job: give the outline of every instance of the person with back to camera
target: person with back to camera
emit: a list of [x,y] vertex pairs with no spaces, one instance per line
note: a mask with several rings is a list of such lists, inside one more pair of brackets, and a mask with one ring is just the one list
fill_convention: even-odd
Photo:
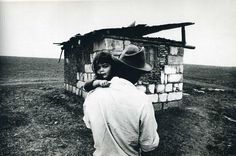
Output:
[[89,91],[93,90],[98,87],[107,87],[110,85],[109,81],[111,80],[115,73],[115,68],[114,61],[111,54],[106,52],[100,52],[98,53],[97,53],[93,60],[92,67],[95,74],[95,78],[92,80],[85,83],[84,87],[85,91],[89,92]]
[[110,86],[105,88],[97,87],[94,91],[89,93],[86,98],[83,106],[84,108],[84,115],[83,119],[87,127],[91,129],[93,137],[95,150],[93,154],[95,156],[132,156],[147,155],[157,147],[159,143],[159,136],[157,132],[157,125],[152,104],[148,99],[145,93],[138,90],[134,85],[142,75],[152,70],[152,66],[146,63],[145,64],[144,48],[140,49],[134,45],[129,45],[121,54],[119,58],[113,58],[118,70],[117,75],[112,78],[110,82]]

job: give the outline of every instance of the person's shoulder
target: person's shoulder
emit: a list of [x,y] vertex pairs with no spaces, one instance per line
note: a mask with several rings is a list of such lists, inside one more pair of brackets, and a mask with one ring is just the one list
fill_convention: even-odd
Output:
[[115,76],[109,81],[113,83],[118,82],[121,80],[119,77]]
[[97,97],[101,96],[105,94],[107,94],[107,89],[109,88],[96,87],[98,88],[93,89],[95,90],[90,91],[88,95],[86,96],[89,97]]
[[137,89],[138,94],[140,98],[146,101],[148,101],[148,95],[144,93],[144,92]]

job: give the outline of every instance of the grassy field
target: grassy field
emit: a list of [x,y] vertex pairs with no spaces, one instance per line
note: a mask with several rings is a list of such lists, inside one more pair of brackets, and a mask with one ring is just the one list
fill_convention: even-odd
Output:
[[197,81],[211,84],[215,84],[223,86],[228,87],[236,88],[236,67],[226,67],[208,66],[190,65],[185,65],[184,68],[184,79],[192,80],[196,80]]
[[[63,63],[57,63],[58,60],[54,59],[27,58],[5,57],[0,57],[0,98],[1,102],[0,107],[0,155],[56,155],[60,156],[69,155],[92,155],[93,150],[93,142],[91,132],[85,126],[82,120],[83,113],[82,106],[84,100],[63,90]],[[225,156],[236,155],[236,68],[216,67],[192,65],[184,65],[184,94],[182,107],[176,108],[170,108],[163,111],[156,112],[156,118],[159,126],[158,131],[160,135],[160,145],[153,153],[153,155],[170,156],[175,155],[180,156],[184,155],[189,156],[195,155],[206,156]]]

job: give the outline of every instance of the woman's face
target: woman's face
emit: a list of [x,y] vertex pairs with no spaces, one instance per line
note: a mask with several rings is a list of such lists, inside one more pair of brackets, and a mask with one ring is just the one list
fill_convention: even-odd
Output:
[[108,79],[111,74],[111,65],[107,63],[99,63],[97,67],[98,67],[97,71],[97,75],[98,73],[102,78],[107,79]]

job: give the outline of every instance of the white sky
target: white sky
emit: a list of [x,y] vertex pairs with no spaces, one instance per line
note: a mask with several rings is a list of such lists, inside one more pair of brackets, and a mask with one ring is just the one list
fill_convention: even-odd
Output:
[[[209,65],[224,66],[236,66],[236,31],[235,27],[236,23],[236,0],[180,0],[176,1],[170,0],[132,0],[119,0],[79,1],[53,1],[0,1],[0,55],[15,56],[42,57],[59,58],[60,52],[60,47],[53,44],[55,42],[61,42],[66,41],[71,37],[79,33],[84,34],[97,29],[120,27],[126,27],[134,21],[138,24],[157,25],[179,22],[193,22],[196,24],[186,27],[186,36],[187,44],[196,46],[196,50],[191,50],[185,49],[184,63]],[[163,33],[164,37],[177,40],[176,35],[180,37],[180,29],[177,35],[176,30],[169,33]]]

